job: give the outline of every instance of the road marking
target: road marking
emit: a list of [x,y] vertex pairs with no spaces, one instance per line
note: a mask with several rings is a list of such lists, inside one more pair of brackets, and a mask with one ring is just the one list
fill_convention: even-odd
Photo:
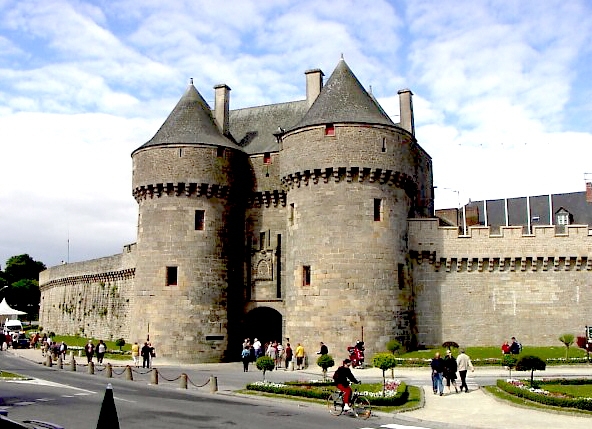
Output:
[[385,428],[390,429],[431,429],[429,428],[417,426],[402,425],[396,424],[387,424],[385,425],[384,425],[379,426]]
[[54,387],[58,388],[59,387],[76,390],[81,392],[85,392],[87,394],[96,394],[97,392],[79,388],[65,384],[57,383],[46,380],[34,378],[33,379],[21,380],[12,380],[6,381],[10,383],[27,384],[32,384],[36,385]]

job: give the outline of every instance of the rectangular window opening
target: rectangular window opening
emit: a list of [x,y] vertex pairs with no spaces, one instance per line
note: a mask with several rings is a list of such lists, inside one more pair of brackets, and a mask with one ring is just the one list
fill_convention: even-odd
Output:
[[405,285],[404,266],[404,264],[398,264],[398,269],[397,273],[398,281],[398,286],[400,290],[403,290]]
[[179,157],[182,157],[183,153],[183,149],[181,148],[179,148]]
[[335,136],[335,128],[333,124],[327,124],[325,127],[325,136]]
[[289,209],[289,221],[290,225],[294,225],[295,208],[294,203],[291,203]]
[[195,213],[195,230],[204,230],[205,222],[205,211],[203,210],[196,210]]
[[265,152],[267,153],[264,153],[264,164],[268,165],[271,164],[271,154],[269,152]]
[[217,149],[217,157],[219,158],[223,158],[225,154],[225,148],[221,146],[218,146]]
[[311,280],[311,271],[310,266],[303,266],[302,269],[302,285],[305,286],[310,286]]
[[374,221],[378,221],[376,222],[382,221],[383,213],[383,208],[382,199],[374,199]]
[[178,272],[178,267],[168,266],[170,267],[166,267],[166,285],[169,286],[176,286],[178,283],[178,278],[177,280]]
[[259,248],[260,250],[264,250],[265,246],[266,236],[266,232],[260,232],[259,237]]
[[383,137],[382,140],[382,152],[386,152],[386,138]]

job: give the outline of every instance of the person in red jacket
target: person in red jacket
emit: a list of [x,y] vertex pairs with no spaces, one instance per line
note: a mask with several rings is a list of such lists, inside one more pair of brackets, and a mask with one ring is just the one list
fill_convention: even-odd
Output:
[[357,384],[361,383],[354,377],[354,376],[350,369],[351,363],[351,359],[345,359],[342,364],[335,372],[333,378],[336,384],[336,387],[344,393],[344,410],[347,411],[351,409],[350,404],[350,399],[352,394],[352,390],[350,386],[350,381]]

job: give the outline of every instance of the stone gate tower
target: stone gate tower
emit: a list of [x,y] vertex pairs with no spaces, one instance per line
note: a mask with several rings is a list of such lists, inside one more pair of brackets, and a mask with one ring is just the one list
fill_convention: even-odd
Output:
[[132,326],[131,338],[156,337],[161,354],[179,361],[194,362],[221,361],[228,347],[229,335],[233,321],[230,315],[235,304],[240,306],[241,288],[236,292],[236,285],[242,284],[241,269],[244,229],[244,193],[240,187],[245,186],[247,175],[243,173],[247,164],[244,151],[225,135],[227,129],[228,103],[224,103],[229,87],[216,88],[222,97],[221,106],[213,113],[219,118],[215,122],[210,107],[191,83],[179,102],[153,138],[133,152],[133,194],[139,205],[137,244],[137,261],[131,320],[135,321]]
[[[406,129],[392,121],[359,82],[345,62],[341,60],[314,103],[303,118],[283,135],[281,155],[282,159],[280,176],[287,193],[288,223],[287,227],[286,300],[286,336],[311,345],[323,340],[331,343],[338,354],[354,341],[363,339],[372,350],[382,350],[387,341],[394,338],[407,342],[414,337],[413,294],[407,242],[407,217],[429,216],[433,211],[431,158],[417,145],[411,125]],[[411,91],[404,91],[403,96],[402,117],[411,115]]]

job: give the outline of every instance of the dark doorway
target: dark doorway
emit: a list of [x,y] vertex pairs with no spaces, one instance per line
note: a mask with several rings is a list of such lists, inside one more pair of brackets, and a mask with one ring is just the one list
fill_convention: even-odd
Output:
[[243,333],[244,338],[250,338],[251,342],[253,342],[254,338],[258,338],[262,345],[263,345],[271,341],[285,342],[282,336],[282,315],[274,309],[269,307],[260,307],[249,312],[246,317]]

